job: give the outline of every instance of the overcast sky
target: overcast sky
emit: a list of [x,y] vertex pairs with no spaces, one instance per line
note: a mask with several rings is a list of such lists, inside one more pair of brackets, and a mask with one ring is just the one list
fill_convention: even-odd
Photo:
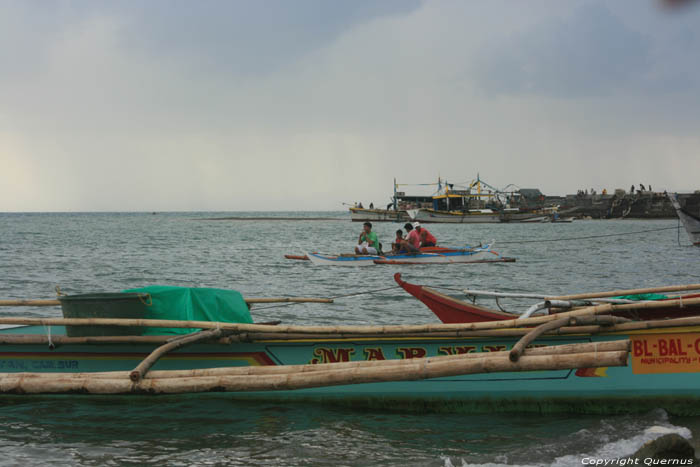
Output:
[[442,177],[459,184],[479,175],[494,186],[537,187],[548,194],[565,194],[581,188],[628,188],[633,183],[651,183],[653,188],[686,191],[700,188],[700,7],[667,10],[654,0],[566,1],[329,1],[325,0],[177,1],[0,1],[0,211],[185,210],[342,210],[341,202],[388,204],[394,176],[402,183],[427,183]]

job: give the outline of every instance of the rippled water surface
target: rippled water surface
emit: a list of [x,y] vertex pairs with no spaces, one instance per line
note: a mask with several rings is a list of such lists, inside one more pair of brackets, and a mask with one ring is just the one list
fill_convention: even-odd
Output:
[[[350,251],[361,226],[348,221],[345,213],[245,213],[241,216],[334,217],[338,220],[308,221],[206,221],[200,219],[232,213],[78,214],[0,214],[0,298],[52,298],[56,284],[66,293],[116,290],[154,284],[235,288],[247,296],[339,296],[394,286],[392,275],[399,270],[408,281],[444,287],[558,293],[700,282],[700,248],[687,247],[688,239],[681,231],[679,247],[675,221],[577,221],[571,224],[440,225],[428,226],[442,244],[455,246],[495,240],[500,253],[518,258],[516,263],[463,265],[381,266],[362,268],[326,268],[284,259],[284,254],[316,250],[326,252]],[[642,416],[500,415],[415,414],[399,410],[388,412],[289,404],[235,402],[219,396],[150,399],[57,397],[42,399],[3,398],[0,413],[0,465],[42,464],[67,465],[420,465],[452,466],[489,464],[526,465],[579,465],[583,455],[614,456],[630,454],[645,441],[671,430],[687,437],[700,437],[700,420],[693,418],[669,418],[660,410]],[[319,304],[252,308],[255,320],[277,319],[298,324],[353,323],[420,323],[436,321],[428,309],[396,287],[381,292],[338,299],[332,306]],[[3,314],[60,315],[59,309],[3,309]],[[390,243],[398,224],[376,224],[375,228],[385,246]],[[528,305],[508,302],[507,306],[514,309]],[[577,240],[549,241],[582,237],[597,237]]]

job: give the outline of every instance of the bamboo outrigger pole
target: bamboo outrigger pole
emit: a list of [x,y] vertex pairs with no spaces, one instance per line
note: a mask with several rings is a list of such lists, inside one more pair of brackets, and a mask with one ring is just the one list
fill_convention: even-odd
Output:
[[616,311],[652,308],[671,308],[686,305],[700,305],[700,298],[679,299],[618,305],[606,304],[581,308],[576,310],[532,318],[470,323],[410,325],[390,325],[368,326],[343,325],[327,326],[278,325],[273,328],[267,325],[200,321],[102,318],[40,318],[18,317],[0,317],[0,324],[51,325],[95,325],[156,327],[169,328],[213,329],[218,328],[235,333],[269,333],[273,329],[275,334],[302,334],[313,335],[324,334],[335,335],[340,338],[348,334],[393,336],[412,333],[418,334],[441,332],[491,330],[534,326],[562,318],[607,314]]
[[[328,298],[298,297],[274,297],[272,298],[244,298],[245,302],[249,304],[272,303],[334,303],[334,299]],[[30,306],[34,307],[55,306],[60,306],[60,300],[36,300],[30,299],[28,300],[0,300],[0,306]]]
[[470,296],[477,296],[499,298],[524,298],[548,300],[579,300],[597,298],[605,298],[624,295],[631,295],[651,293],[676,292],[700,290],[700,284],[687,284],[685,285],[677,285],[635,289],[631,289],[602,292],[581,293],[577,294],[555,296],[555,295],[525,293],[500,292],[480,290],[465,289],[461,291]]
[[555,370],[604,366],[627,366],[628,350],[615,351],[524,356],[517,362],[510,361],[507,356],[496,358],[465,358],[446,360],[442,357],[414,359],[384,366],[361,365],[353,368],[333,369],[332,363],[327,371],[295,372],[287,374],[206,376],[167,378],[148,378],[135,382],[123,377],[105,378],[94,378],[84,373],[79,377],[58,373],[52,378],[34,378],[29,374],[6,373],[0,375],[0,393],[38,394],[43,393],[127,394],[131,393],[162,394],[209,392],[222,392],[289,390],[364,383],[410,381],[471,374],[499,372]]
[[571,300],[597,298],[602,298],[626,295],[631,295],[655,293],[674,292],[700,290],[700,284],[689,284],[685,285],[677,285],[647,288],[632,289],[593,293],[586,293],[546,297],[546,299],[553,300]]
[[[319,371],[352,369],[360,366],[377,368],[409,363],[409,360],[378,360],[374,361],[357,361],[300,365],[239,366],[180,370],[152,370],[143,375],[143,379],[152,379],[169,378],[236,375],[252,376],[257,375],[287,374],[301,372],[305,373]],[[599,353],[629,350],[629,339],[587,343],[565,344],[553,346],[530,348],[525,349],[525,356]],[[503,358],[508,355],[508,351],[496,351],[448,355],[438,357],[443,361],[478,358]],[[131,378],[131,372],[125,371],[111,371],[107,372],[79,373],[70,373],[66,375],[76,378],[82,378],[86,377],[110,379],[119,378]],[[15,373],[27,378],[53,378],[55,373]],[[434,357],[428,357],[427,364],[431,363]]]

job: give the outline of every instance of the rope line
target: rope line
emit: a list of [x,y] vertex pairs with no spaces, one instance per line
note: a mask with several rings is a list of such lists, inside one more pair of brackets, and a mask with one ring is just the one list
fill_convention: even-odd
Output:
[[[393,286],[384,288],[368,290],[368,291],[357,292],[353,293],[340,295],[329,297],[332,301],[340,298],[345,298],[362,295],[375,293],[389,290],[394,289],[399,287],[399,285],[395,285]],[[273,305],[254,309],[256,312],[259,311],[274,308],[285,307],[287,306],[299,304],[298,302],[291,302],[277,305]]]
[[645,233],[669,230],[676,230],[678,227],[668,227],[666,228],[651,229],[629,232],[610,234],[596,235],[577,237],[573,237],[553,239],[531,240],[509,241],[501,241],[497,243],[501,245],[508,244],[533,243],[539,243],[565,241],[591,239],[638,234]]

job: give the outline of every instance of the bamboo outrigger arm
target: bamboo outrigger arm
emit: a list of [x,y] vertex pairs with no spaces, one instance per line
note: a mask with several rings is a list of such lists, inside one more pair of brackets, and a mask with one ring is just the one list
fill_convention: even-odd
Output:
[[156,362],[161,357],[171,351],[184,346],[190,344],[206,340],[216,339],[222,336],[222,330],[219,328],[197,332],[176,338],[157,348],[150,354],[135,368],[131,372],[129,376],[132,381],[136,382],[142,379],[143,377]]
[[509,359],[516,363],[524,351],[531,343],[544,333],[561,328],[567,325],[588,325],[592,324],[609,325],[631,322],[632,320],[625,318],[605,315],[601,316],[586,316],[575,318],[563,318],[540,325],[533,329],[522,337],[513,347],[509,353]]

